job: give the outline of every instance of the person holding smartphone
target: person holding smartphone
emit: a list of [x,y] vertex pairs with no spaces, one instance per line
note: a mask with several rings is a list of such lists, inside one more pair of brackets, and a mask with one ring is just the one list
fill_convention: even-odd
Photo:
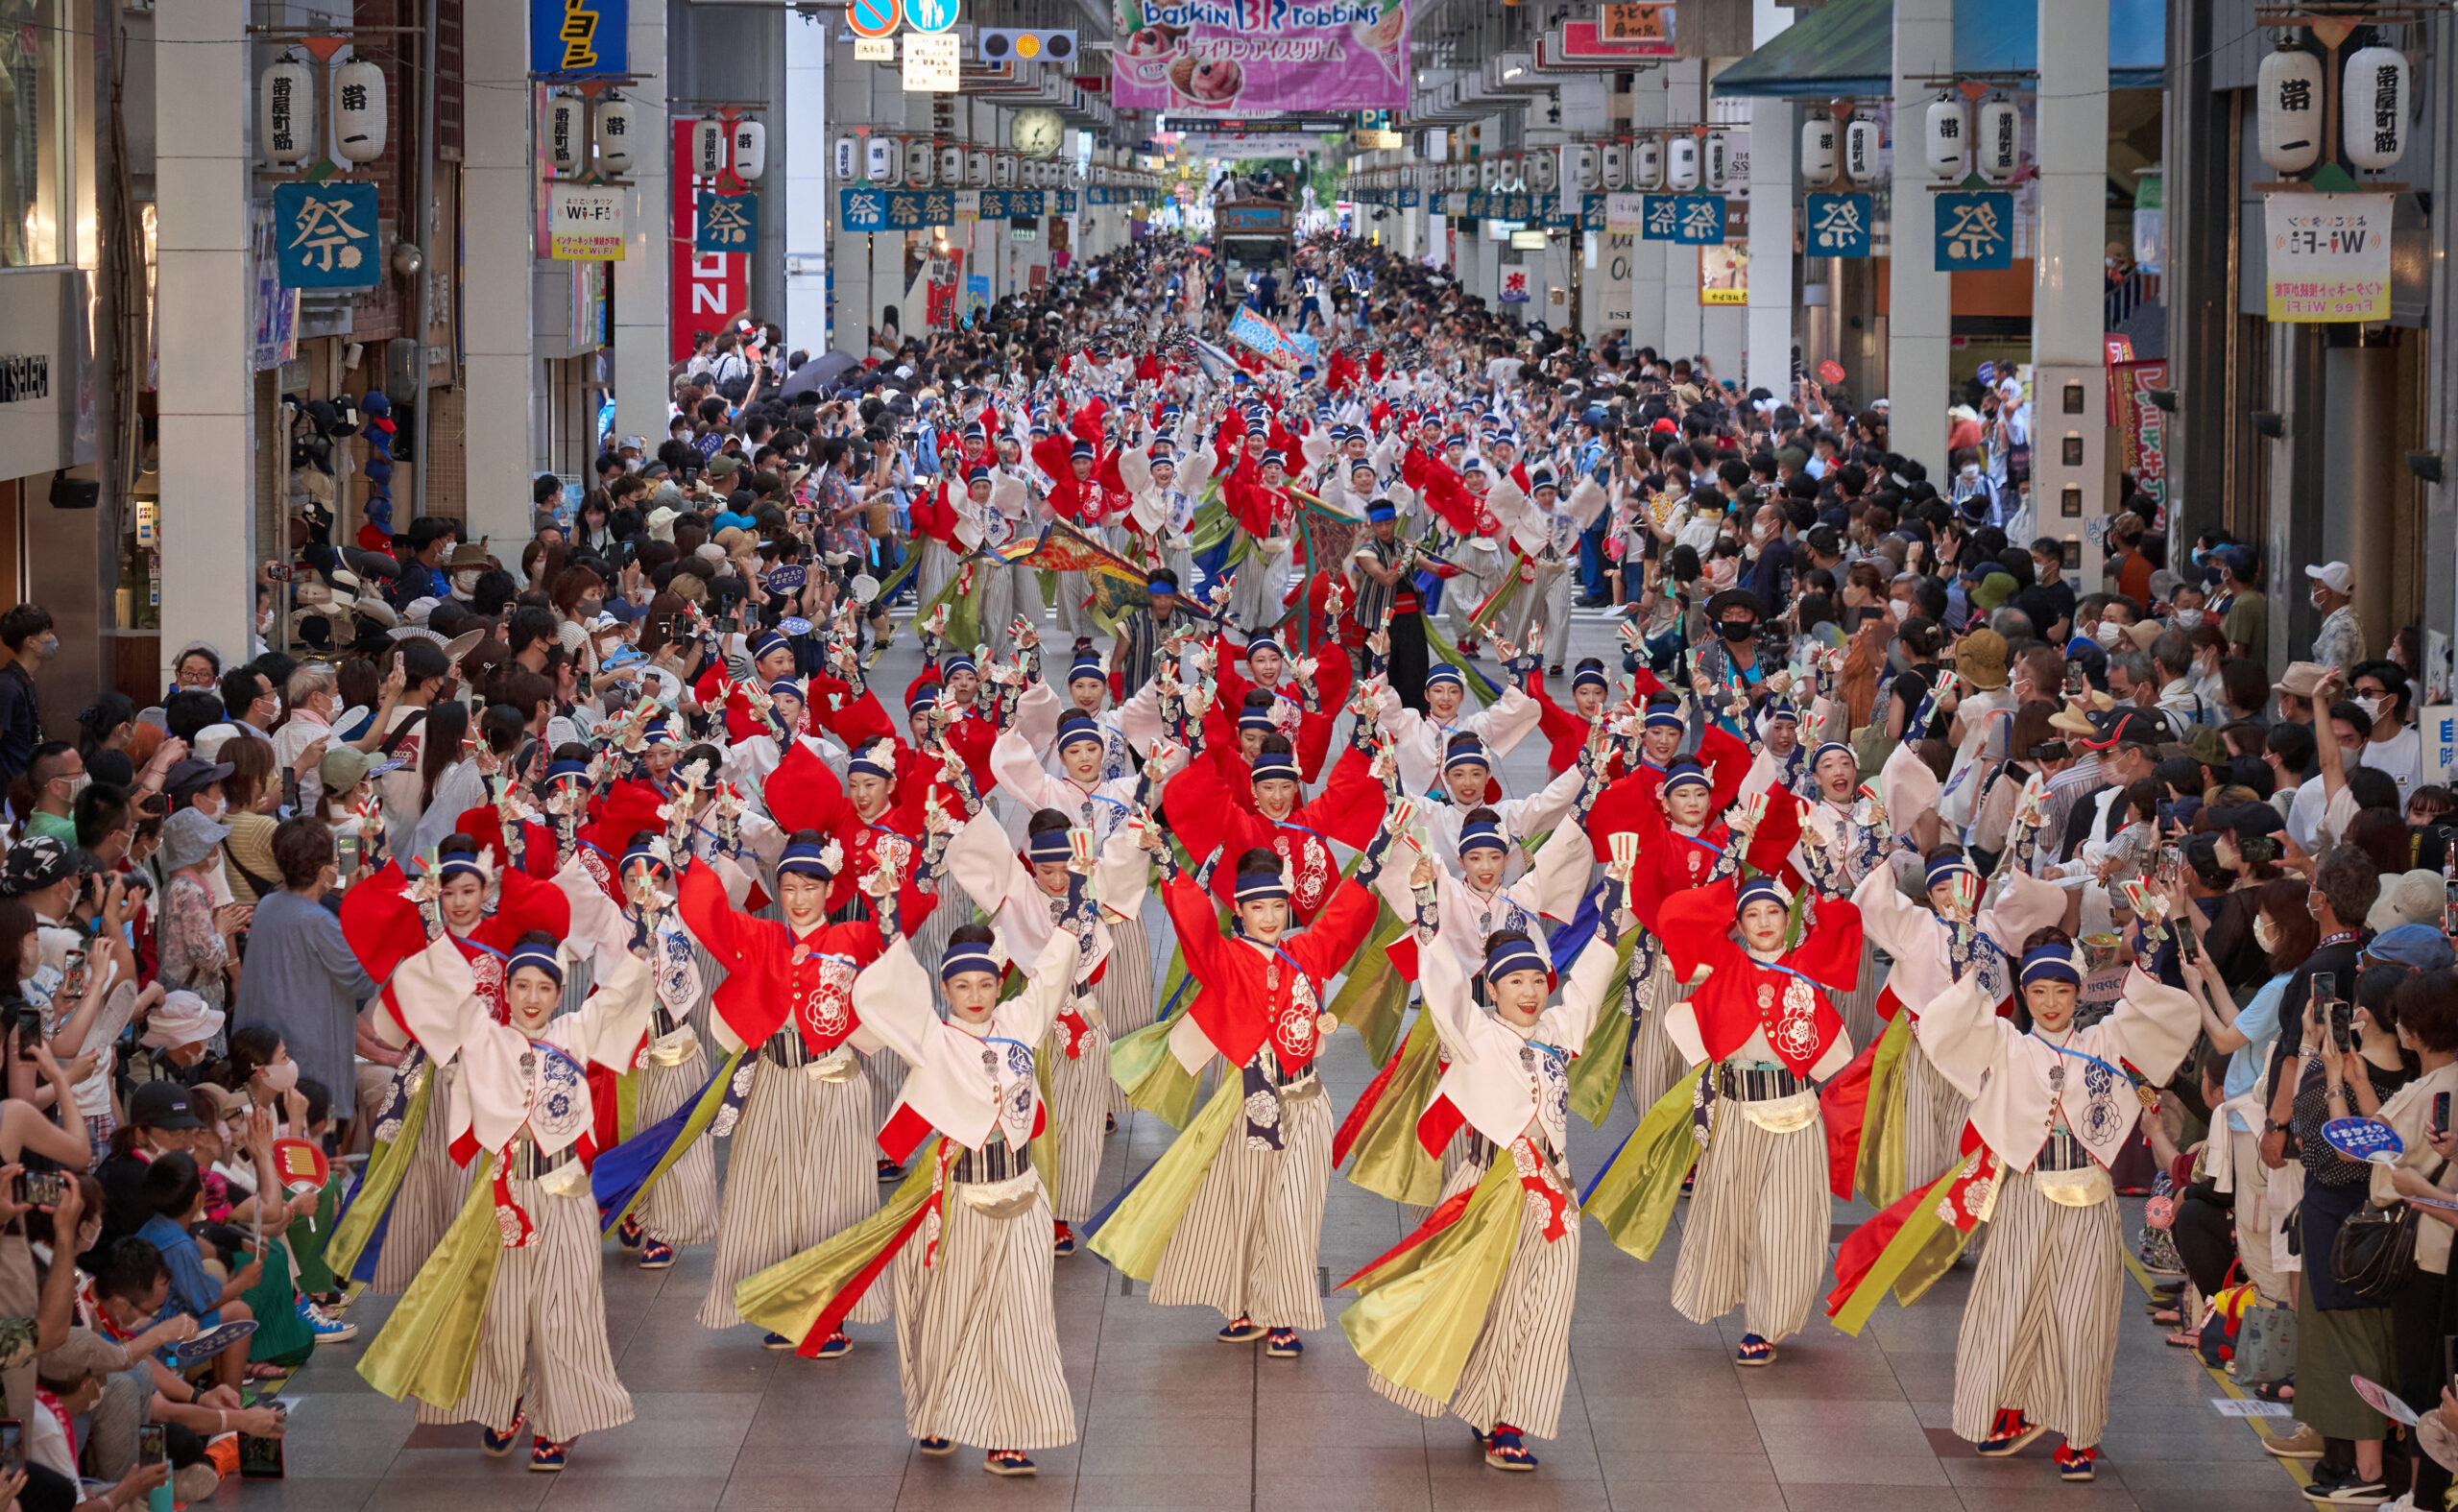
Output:
[[[2394,997],[2398,1041],[2421,1068],[2418,1076],[2384,1104],[2378,1116],[2400,1136],[2401,1152],[2393,1164],[2372,1166],[2369,1196],[2376,1207],[2421,1198],[2415,1246],[2417,1276],[2393,1301],[2394,1337],[2398,1341],[2396,1374],[2382,1381],[2412,1405],[2435,1402],[2449,1379],[2446,1336],[2458,1330],[2458,1291],[2453,1291],[2450,1258],[2453,1225],[2458,1225],[2458,1211],[2426,1205],[2458,1201],[2458,1172],[2452,1172],[2454,1104],[2458,1104],[2458,972],[2446,969],[2422,971],[2400,984]],[[2411,1455],[2414,1466],[2413,1505],[2442,1506],[2452,1482],[2451,1471],[2425,1455]],[[2388,933],[2404,934],[2409,927],[2440,938],[2429,926],[2407,926]]]

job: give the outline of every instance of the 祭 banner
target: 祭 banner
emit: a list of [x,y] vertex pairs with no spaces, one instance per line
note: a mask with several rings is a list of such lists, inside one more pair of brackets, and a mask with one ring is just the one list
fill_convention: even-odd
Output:
[[1410,102],[1409,0],[1113,0],[1116,35],[1124,39],[1115,56],[1112,93],[1118,107],[1185,112],[1406,108]]

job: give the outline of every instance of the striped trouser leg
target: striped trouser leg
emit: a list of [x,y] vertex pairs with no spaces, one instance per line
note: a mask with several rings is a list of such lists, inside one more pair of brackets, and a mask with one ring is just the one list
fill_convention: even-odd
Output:
[[1916,1189],[1934,1181],[1960,1159],[1961,1133],[1969,1119],[1970,1101],[1948,1082],[1916,1039],[1903,1061],[1906,1101],[1905,1160],[1906,1190]]
[[[745,1278],[816,1244],[876,1212],[879,1201],[870,1089],[860,1077],[833,1083],[762,1058],[732,1140],[718,1222],[711,1286],[696,1317],[707,1328],[729,1328],[743,1321],[734,1305],[735,1286]],[[875,1286],[851,1314],[851,1322],[881,1322],[886,1304]]]
[[[717,1232],[718,1200],[712,1138],[705,1136],[695,1140],[668,1171],[653,1185],[636,1209],[642,1230],[652,1237],[675,1246],[711,1242]],[[640,1069],[637,1125],[643,1130],[675,1114],[707,1084],[711,1071],[706,1053],[695,1044],[681,1062],[671,1067],[653,1063]]]
[[2008,1171],[2002,1181],[1988,1226],[1990,1237],[1975,1276],[1958,1340],[1952,1423],[1955,1434],[1977,1443],[1986,1438],[2000,1408],[2016,1408],[2077,1447],[2096,1446],[2106,1426],[2124,1289],[2120,1213],[2112,1196],[2080,1209],[2054,1203],[2040,1190],[2032,1173]]
[[1851,993],[1832,994],[1832,1001],[1849,1035],[1851,1044],[1857,1047],[1866,1047],[1873,1043],[1883,1030],[1875,1010],[1876,999],[1882,991],[1889,967],[1880,964],[1880,953],[1875,946],[1865,940],[1856,988]]
[[512,1184],[516,1200],[528,1212],[538,1232],[532,1244],[503,1251],[488,1298],[468,1390],[449,1405],[419,1404],[418,1420],[428,1423],[476,1422],[498,1428],[509,1425],[516,1404],[524,1404],[538,1435],[560,1442],[632,1421],[634,1402],[617,1376],[608,1341],[595,1207],[580,1198],[552,1196],[534,1180],[518,1179]]
[[1063,1025],[1054,1028],[1042,1048],[1043,1064],[1049,1068],[1050,1096],[1049,1116],[1057,1138],[1058,1160],[1057,1189],[1049,1202],[1056,1219],[1075,1226],[1089,1219],[1103,1152],[1105,1125],[1113,1084],[1109,1068],[1110,1037],[1101,1026],[1092,1026],[1080,1040],[1078,1054],[1071,1058],[1064,1049],[1067,1031]]
[[[1110,1042],[1151,1024],[1157,1010],[1153,959],[1144,923],[1139,918],[1109,923],[1111,949],[1095,994]],[[1112,1083],[1107,1093],[1107,1112],[1118,1118],[1126,1118],[1133,1110],[1122,1090]]]
[[1627,1081],[1633,1107],[1642,1117],[1689,1071],[1688,1062],[1665,1029],[1665,1019],[1671,1005],[1688,997],[1687,988],[1675,981],[1669,968],[1658,961],[1642,996],[1641,1020],[1632,1042]]
[[[1035,1179],[1029,1176],[990,1188],[952,1185],[945,1193],[941,1237],[926,1267],[924,1244],[909,1242],[899,1254],[894,1269],[901,1381],[911,1437],[939,1437],[986,1449],[1036,1450],[1073,1442],[1077,1432],[1056,1335],[1052,1291],[1051,1213]],[[1000,1195],[993,1207],[976,1207],[969,1194]]]
[[1827,1264],[1831,1212],[1822,1117],[1781,1135],[1759,1127],[1731,1099],[1718,1099],[1711,1143],[1699,1159],[1696,1186],[1681,1241],[1672,1297],[1675,1308],[1694,1322],[1707,1322],[1741,1305],[1748,1332],[1773,1343],[1802,1329]]
[[1482,1333],[1471,1352],[1451,1404],[1452,1412],[1482,1433],[1503,1423],[1540,1438],[1555,1437],[1568,1372],[1570,1325],[1577,1290],[1580,1232],[1577,1209],[1565,1214],[1566,1234],[1548,1242],[1542,1213],[1534,1203],[1522,1203],[1515,1248]]
[[461,1073],[456,1064],[438,1067],[430,1060],[422,1072],[435,1079],[416,1147],[389,1212],[371,1286],[378,1295],[404,1292],[453,1222],[467,1194],[470,1171],[452,1160],[449,1107]]
[[1285,1147],[1278,1151],[1249,1145],[1241,1127],[1233,1126],[1154,1271],[1150,1291],[1154,1304],[1209,1306],[1231,1319],[1243,1316],[1264,1327],[1318,1329],[1324,1326],[1316,1266],[1330,1171],[1329,1148],[1332,1127],[1328,1098],[1317,1095],[1285,1103],[1280,1130]]

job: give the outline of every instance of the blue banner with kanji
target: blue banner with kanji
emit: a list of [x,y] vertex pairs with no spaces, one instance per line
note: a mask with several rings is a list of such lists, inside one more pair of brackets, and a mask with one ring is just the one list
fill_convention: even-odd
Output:
[[1861,193],[1811,194],[1805,197],[1804,211],[1803,250],[1807,255],[1866,259],[1871,255],[1872,196]]
[[288,289],[336,290],[372,288],[381,281],[384,260],[377,239],[377,188],[372,183],[339,182],[335,183],[289,183],[276,186],[274,204],[279,286]]
[[1943,192],[1934,196],[1936,245],[1934,268],[1941,272],[2010,269],[2012,261],[2013,197],[2008,190]]
[[722,193],[705,190],[698,192],[694,251],[706,252],[752,253],[757,248],[759,226],[759,203],[756,193]]

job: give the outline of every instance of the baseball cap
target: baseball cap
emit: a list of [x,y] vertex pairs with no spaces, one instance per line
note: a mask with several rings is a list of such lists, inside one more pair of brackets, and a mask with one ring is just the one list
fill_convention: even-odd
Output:
[[2454,958],[2449,938],[2434,925],[2422,924],[2403,924],[2380,932],[2366,947],[2363,953],[2370,961],[2398,964],[2420,972],[2449,968]]
[[228,778],[235,768],[229,763],[212,762],[191,757],[176,762],[165,776],[164,791],[174,797],[198,790]]
[[130,1120],[135,1127],[170,1130],[190,1130],[205,1126],[193,1109],[186,1089],[171,1081],[156,1080],[139,1085],[129,1098]]
[[2092,719],[2095,734],[2080,742],[2084,748],[2099,751],[2111,750],[2126,744],[2157,744],[2171,733],[2166,725],[2142,709],[2123,708],[2093,714]]
[[2307,578],[2320,583],[2333,591],[2344,595],[2352,593],[2352,580],[2350,570],[2346,563],[2333,561],[2320,565],[2308,565],[2303,569]]
[[75,862],[66,844],[55,836],[29,836],[11,848],[0,864],[0,893],[18,898],[64,880],[75,873]]

